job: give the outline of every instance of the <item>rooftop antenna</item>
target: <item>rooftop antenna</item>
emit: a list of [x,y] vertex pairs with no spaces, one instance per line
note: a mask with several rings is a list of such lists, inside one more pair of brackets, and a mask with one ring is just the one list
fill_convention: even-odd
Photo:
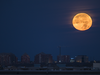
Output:
[[61,62],[61,46],[58,46],[59,50],[59,62]]
[[59,62],[61,62],[61,47],[69,47],[67,46],[58,46],[59,50]]

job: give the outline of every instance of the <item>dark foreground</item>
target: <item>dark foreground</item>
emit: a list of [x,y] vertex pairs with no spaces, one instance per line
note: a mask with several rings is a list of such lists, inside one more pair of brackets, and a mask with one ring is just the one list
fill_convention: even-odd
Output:
[[29,70],[31,71],[25,70],[27,71],[18,70],[20,71],[0,71],[0,75],[9,75],[7,74],[12,75],[100,75],[100,71],[40,71],[42,70],[38,71],[33,70],[35,71]]

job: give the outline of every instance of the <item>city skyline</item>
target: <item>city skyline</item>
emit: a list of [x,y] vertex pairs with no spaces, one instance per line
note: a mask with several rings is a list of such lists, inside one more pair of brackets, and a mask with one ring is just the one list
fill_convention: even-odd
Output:
[[[21,55],[25,53],[26,53],[30,56],[30,60],[34,60],[33,56],[37,54],[43,52],[47,54],[51,54],[52,55],[54,60],[58,59],[57,58],[57,55],[59,55],[59,46],[61,46],[61,55],[70,55],[71,59],[72,58],[77,55],[87,55],[89,58],[89,60],[100,60],[100,36],[100,12],[100,0],[56,0],[0,0],[0,11],[1,9],[0,16],[0,53],[13,53],[20,61],[21,59]],[[88,30],[84,31],[80,31],[74,28],[72,22],[74,16],[79,13],[85,13],[89,15],[92,19],[92,25]]]
[[[86,59],[86,62],[89,62],[89,61],[98,61],[94,59],[93,60],[89,60],[89,57],[87,55],[77,55],[72,58],[70,57],[70,55],[58,55],[56,56],[56,60],[55,61],[53,57],[52,54],[47,54],[43,52],[39,53],[33,56],[34,60],[30,60],[30,55],[28,55],[27,53],[22,54],[20,58],[21,60],[18,59],[18,58],[15,56],[15,54],[12,53],[0,53],[0,57],[2,57],[8,55],[9,56],[9,55],[13,55],[15,57],[16,62],[22,62],[22,63],[30,63],[31,61],[34,61],[34,64],[36,60],[36,63],[41,63],[40,59],[41,59],[41,56],[43,56],[43,61],[45,61],[46,60],[46,58],[49,58],[48,56],[50,56],[50,63],[52,63],[56,61],[56,62],[59,62],[60,63],[60,60],[61,62],[66,62],[67,63],[67,62],[70,62],[71,59],[73,59],[73,60],[77,60],[78,58],[75,57],[79,57],[79,58],[82,58],[84,56],[84,57],[87,57],[88,59]],[[9,60],[9,57],[6,58],[6,60]],[[5,59],[3,59],[4,61]],[[82,60],[79,60],[82,61]],[[1,60],[1,58],[0,59]],[[39,60],[37,61],[37,60]],[[45,56],[44,56],[45,55]],[[48,60],[49,60],[49,59]],[[100,61],[100,60],[99,60]],[[47,62],[47,61],[46,61]],[[75,61],[74,61],[75,62]],[[7,63],[7,62],[6,62]],[[81,62],[80,63],[81,63]]]

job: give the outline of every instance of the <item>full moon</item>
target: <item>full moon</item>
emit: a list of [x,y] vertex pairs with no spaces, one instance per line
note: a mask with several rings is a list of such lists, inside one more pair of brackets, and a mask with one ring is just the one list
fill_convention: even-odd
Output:
[[73,19],[72,22],[73,26],[78,30],[83,31],[88,30],[92,25],[92,20],[90,16],[88,14],[84,13],[78,13],[80,14],[76,14]]

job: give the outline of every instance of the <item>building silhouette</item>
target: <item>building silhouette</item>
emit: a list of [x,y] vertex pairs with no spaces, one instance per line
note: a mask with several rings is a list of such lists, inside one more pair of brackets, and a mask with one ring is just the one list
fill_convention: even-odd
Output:
[[28,54],[24,53],[21,57],[21,63],[26,64],[30,63],[30,56]]
[[75,61],[79,63],[87,63],[88,61],[88,56],[84,55],[77,55],[79,56],[75,56]]
[[17,58],[14,54],[10,53],[0,53],[0,64],[5,66],[6,65],[10,65],[18,63],[17,62]]
[[70,61],[70,56],[68,55],[58,55],[57,58],[57,63],[69,63]]
[[52,55],[50,54],[46,54],[42,52],[36,55],[35,56],[34,62],[35,64],[44,63],[53,63]]

